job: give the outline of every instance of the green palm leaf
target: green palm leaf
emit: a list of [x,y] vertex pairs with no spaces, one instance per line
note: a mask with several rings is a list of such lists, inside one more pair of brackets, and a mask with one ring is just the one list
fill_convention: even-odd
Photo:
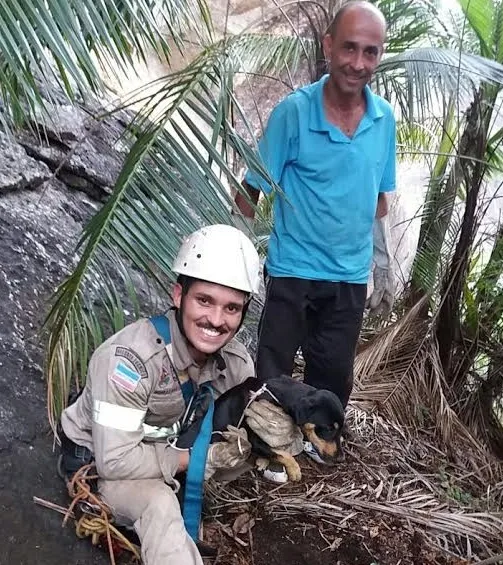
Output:
[[493,0],[458,0],[461,7],[470,27],[475,33],[479,41],[480,47],[480,53],[485,57],[490,57],[494,55],[495,51],[493,47],[493,24],[495,20],[495,11],[500,9],[496,8]]
[[442,107],[443,100],[456,96],[465,97],[471,94],[474,89],[482,83],[487,83],[501,87],[503,83],[503,65],[495,61],[480,56],[461,53],[446,49],[421,47],[404,52],[384,59],[379,66],[376,78],[378,89],[385,89],[385,84],[391,80],[394,81],[389,89],[393,93],[392,98],[400,101],[405,116],[412,117],[423,120],[432,115],[436,115]]
[[178,0],[174,1],[128,0],[4,0],[0,12],[0,94],[10,116],[20,123],[27,110],[32,112],[46,105],[41,94],[52,90],[43,87],[58,85],[72,101],[77,94],[100,93],[106,89],[102,79],[103,70],[118,79],[120,73],[130,72],[135,61],[146,61],[147,50],[169,59],[170,46],[166,38],[171,38],[176,46],[182,47],[183,31],[202,15],[204,23],[209,21],[204,1]]
[[232,90],[232,57],[224,59],[218,49],[204,54],[183,71],[156,82],[157,90],[133,124],[135,140],[111,197],[86,227],[81,240],[82,254],[75,272],[60,286],[46,323],[50,336],[48,356],[49,407],[51,422],[58,416],[73,377],[84,378],[86,367],[82,353],[91,341],[90,330],[103,321],[99,318],[85,318],[84,313],[93,293],[106,298],[109,304],[103,317],[124,323],[119,311],[124,308],[110,276],[101,275],[111,263],[103,258],[119,253],[124,263],[149,276],[166,293],[169,289],[172,261],[182,237],[202,225],[219,222],[232,223],[229,187],[240,190],[240,181],[236,175],[229,155],[237,155],[256,168],[265,178],[269,177],[254,151],[235,130],[230,119],[230,106],[243,125],[249,125],[241,111]]

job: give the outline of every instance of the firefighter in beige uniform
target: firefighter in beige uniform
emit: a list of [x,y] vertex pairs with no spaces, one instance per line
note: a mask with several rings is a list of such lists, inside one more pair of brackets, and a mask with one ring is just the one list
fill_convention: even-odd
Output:
[[[195,544],[185,529],[179,504],[174,491],[176,474],[187,469],[190,453],[160,438],[173,433],[185,410],[181,386],[189,378],[196,389],[203,383],[211,382],[217,396],[255,374],[253,363],[245,347],[233,338],[240,326],[250,298],[259,286],[259,257],[250,240],[238,230],[229,226],[217,225],[199,230],[184,240],[172,270],[180,276],[173,290],[174,309],[168,313],[172,344],[166,345],[150,321],[145,318],[129,325],[110,338],[97,349],[90,360],[87,383],[80,397],[62,413],[61,422],[65,438],[94,456],[99,477],[98,488],[104,500],[111,508],[119,523],[134,526],[141,541],[142,557],[145,565],[200,565],[202,561]],[[216,470],[228,470],[243,464],[250,454],[250,444],[241,431],[228,433],[226,442],[211,444],[206,465],[207,478]],[[149,442],[149,436],[158,440]]]

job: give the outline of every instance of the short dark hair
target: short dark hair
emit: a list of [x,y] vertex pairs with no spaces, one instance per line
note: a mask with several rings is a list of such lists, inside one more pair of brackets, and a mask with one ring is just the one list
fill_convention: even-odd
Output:
[[196,280],[195,278],[185,275],[180,274],[177,278],[177,283],[181,285],[182,291],[182,295],[186,295],[188,292],[191,286]]
[[327,28],[325,35],[335,36],[339,22],[346,12],[350,9],[357,6],[363,7],[373,12],[376,16],[381,18],[386,32],[387,23],[384,16],[381,11],[375,5],[370,2],[366,0],[348,0],[338,9],[334,17]]

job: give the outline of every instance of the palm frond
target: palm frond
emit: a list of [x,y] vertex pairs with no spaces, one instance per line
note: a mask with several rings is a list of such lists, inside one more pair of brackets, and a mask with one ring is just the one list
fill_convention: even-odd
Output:
[[452,408],[436,344],[430,330],[430,321],[421,319],[418,315],[424,307],[424,298],[401,319],[376,336],[375,340],[357,355],[355,362],[355,388],[352,397],[355,403],[367,408],[375,404],[379,407],[379,414],[389,421],[395,421],[404,426],[432,426],[439,439],[447,446],[456,438],[462,438],[476,452],[485,458],[490,456],[460,420]]
[[474,31],[479,41],[480,47],[480,53],[485,57],[492,57],[495,53],[493,39],[493,28],[495,12],[495,2],[492,0],[458,0],[458,1],[469,24],[470,29]]
[[467,98],[480,83],[489,83],[499,87],[503,86],[503,65],[495,61],[478,56],[461,53],[446,49],[421,47],[385,58],[378,67],[376,81],[378,88],[385,88],[381,86],[388,81],[390,76],[395,78],[394,87],[399,89],[399,94],[394,93],[394,97],[402,97],[408,101],[407,106],[410,110],[404,115],[409,117],[413,116],[420,120],[432,115],[437,115],[443,100],[455,97],[462,101]]
[[441,133],[441,125],[437,119],[433,118],[424,122],[417,122],[413,120],[406,120],[400,121],[397,125],[397,135],[398,155],[411,160],[427,160],[430,155],[432,146],[436,143]]
[[435,20],[438,14],[434,5],[409,0],[405,1],[395,0],[382,0],[374,3],[384,13],[388,26],[386,49],[387,54],[396,53],[401,53],[417,46],[428,34],[432,33]]
[[99,277],[105,264],[102,259],[117,250],[125,261],[155,281],[167,293],[172,279],[171,264],[182,237],[203,225],[213,223],[232,223],[230,188],[242,190],[229,156],[237,155],[269,180],[269,175],[257,155],[254,147],[250,147],[233,127],[231,116],[236,115],[247,124],[232,90],[232,75],[220,50],[215,49],[198,58],[187,69],[156,82],[156,90],[132,124],[135,141],[109,200],[85,228],[81,241],[82,253],[78,266],[70,277],[58,290],[55,302],[46,323],[50,336],[48,356],[49,403],[53,422],[65,398],[56,403],[51,398],[67,391],[74,373],[86,374],[80,356],[67,363],[58,362],[68,354],[68,344],[90,342],[89,327],[81,312],[85,309],[91,275],[100,278],[100,295],[108,299],[109,331],[125,322],[120,312],[121,306],[109,277]]
[[418,251],[415,257],[412,272],[412,279],[414,286],[430,295],[434,295],[438,289],[438,285],[443,275],[442,265],[443,259],[442,249],[448,253],[453,249],[453,242],[450,238],[447,242],[445,235],[452,223],[454,206],[459,186],[458,172],[455,161],[455,154],[459,133],[459,126],[456,118],[454,104],[449,104],[445,119],[442,124],[441,134],[436,158],[432,168],[423,211],[418,247]]
[[179,0],[175,2],[140,0],[103,0],[97,4],[94,0],[70,0],[64,3],[57,0],[33,0],[29,2],[18,0],[5,0],[0,11],[0,93],[9,115],[19,122],[29,113],[48,105],[41,92],[50,93],[55,84],[71,100],[89,93],[102,93],[106,89],[101,77],[103,70],[120,80],[119,75],[131,72],[137,61],[146,62],[147,51],[156,53],[161,57],[169,59],[171,49],[167,37],[171,38],[176,46],[182,47],[183,32],[202,15],[204,22],[207,14],[203,1]]

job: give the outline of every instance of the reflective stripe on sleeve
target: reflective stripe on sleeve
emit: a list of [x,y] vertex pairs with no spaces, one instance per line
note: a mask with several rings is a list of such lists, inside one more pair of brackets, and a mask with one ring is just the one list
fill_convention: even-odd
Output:
[[119,430],[129,432],[138,431],[141,427],[147,410],[125,407],[98,400],[94,400],[93,405],[93,419],[97,424]]

